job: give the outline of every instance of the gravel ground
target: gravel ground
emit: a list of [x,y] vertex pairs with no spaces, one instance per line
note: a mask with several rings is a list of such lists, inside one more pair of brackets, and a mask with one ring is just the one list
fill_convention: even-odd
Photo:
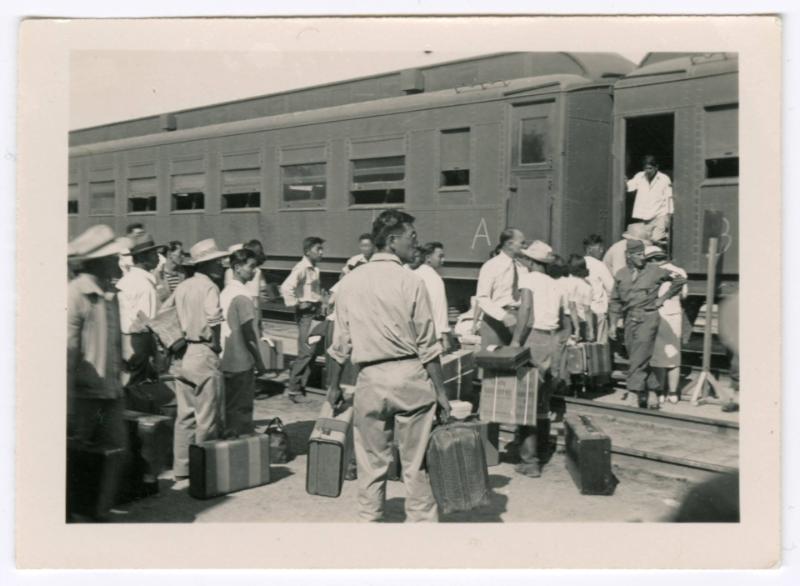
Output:
[[[171,472],[163,473],[158,495],[117,507],[112,514],[113,522],[153,523],[234,522],[357,522],[357,487],[355,482],[346,482],[339,499],[307,495],[305,488],[306,445],[323,397],[310,395],[306,404],[296,405],[278,394],[258,395],[255,412],[256,426],[263,427],[273,416],[280,416],[286,425],[296,457],[286,465],[274,465],[272,469],[273,481],[267,485],[208,500],[194,500],[186,490],[172,490]],[[614,473],[620,481],[613,496],[584,496],[579,493],[566,469],[563,454],[557,452],[545,467],[541,479],[532,479],[515,475],[512,464],[504,460],[500,465],[489,469],[492,494],[490,505],[482,509],[449,515],[441,520],[447,522],[505,522],[566,521],[643,522],[662,521],[668,518],[691,485],[685,480],[665,477],[651,472],[615,466]],[[402,482],[388,482],[386,522],[402,522],[405,518],[403,507],[405,497]],[[279,386],[272,385],[273,393]]]

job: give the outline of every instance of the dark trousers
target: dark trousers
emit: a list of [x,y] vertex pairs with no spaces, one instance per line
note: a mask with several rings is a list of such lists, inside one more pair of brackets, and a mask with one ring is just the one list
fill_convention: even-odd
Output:
[[659,390],[660,384],[658,378],[650,365],[653,353],[660,317],[658,311],[635,313],[625,317],[625,343],[629,358],[629,368],[627,378],[627,391],[639,393]]
[[157,380],[157,375],[151,361],[155,354],[155,347],[152,336],[148,331],[143,333],[126,334],[122,335],[122,355],[126,368],[122,378],[124,384],[131,386],[150,380]]
[[304,310],[298,308],[294,317],[298,327],[298,348],[297,355],[291,367],[287,390],[289,394],[300,394],[304,392],[310,373],[311,366],[316,358],[322,351],[322,344],[308,345],[308,339],[313,319],[319,311],[319,305],[315,304]]

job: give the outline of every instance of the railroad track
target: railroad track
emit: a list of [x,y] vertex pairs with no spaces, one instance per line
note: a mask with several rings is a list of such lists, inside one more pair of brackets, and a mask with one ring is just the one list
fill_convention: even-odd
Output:
[[[649,471],[670,477],[698,481],[715,474],[733,472],[738,466],[738,422],[687,414],[679,414],[658,410],[649,410],[603,401],[569,397],[564,397],[567,412],[590,416],[594,423],[611,437],[614,464],[624,468]],[[284,320],[266,320],[267,327],[272,326],[273,334],[283,338],[288,347],[296,327]],[[514,430],[512,426],[501,426],[501,444],[512,442]],[[552,427],[559,446],[563,446],[563,425],[557,419]],[[310,393],[324,396],[325,390],[318,388],[307,388]]]

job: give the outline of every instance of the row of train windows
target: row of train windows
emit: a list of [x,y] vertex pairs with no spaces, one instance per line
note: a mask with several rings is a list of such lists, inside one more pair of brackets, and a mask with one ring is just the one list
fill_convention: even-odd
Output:
[[[402,204],[405,200],[405,155],[398,155],[351,160],[351,172],[350,205]],[[282,200],[285,207],[321,206],[327,191],[326,162],[283,165],[281,171]],[[257,209],[261,207],[261,168],[222,170],[221,209]],[[444,132],[446,147],[442,152],[440,186],[444,188],[468,188],[470,184],[469,155],[469,128]],[[172,211],[205,210],[205,175],[201,173],[171,175],[170,207]],[[157,208],[157,178],[150,177],[127,180],[127,212],[154,212]],[[95,215],[113,214],[115,210],[115,181],[104,181],[89,183],[89,213]],[[78,184],[71,184],[67,210],[71,214],[78,214]]]

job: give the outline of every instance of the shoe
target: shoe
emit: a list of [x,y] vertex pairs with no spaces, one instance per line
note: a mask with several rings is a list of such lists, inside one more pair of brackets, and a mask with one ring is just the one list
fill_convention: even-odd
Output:
[[678,404],[680,399],[676,393],[671,393],[668,395],[668,399],[671,404]]
[[661,394],[659,394],[658,397],[658,403],[659,405],[663,405],[665,403],[666,399],[665,395]]
[[651,410],[658,410],[661,408],[660,403],[651,403],[647,405],[647,408]]
[[287,394],[288,400],[296,404],[303,404],[308,402],[308,399],[304,395],[297,393],[293,394]]
[[169,488],[174,491],[179,491],[184,490],[189,487],[189,478],[185,476],[176,476],[174,484]]
[[535,463],[531,464],[525,464],[519,463],[515,468],[515,473],[522,475],[532,478],[539,478],[541,475],[541,470],[539,464]]
[[738,412],[739,410],[739,404],[733,401],[729,401],[728,403],[724,404],[721,408],[722,412],[727,412],[725,413],[734,412]]

